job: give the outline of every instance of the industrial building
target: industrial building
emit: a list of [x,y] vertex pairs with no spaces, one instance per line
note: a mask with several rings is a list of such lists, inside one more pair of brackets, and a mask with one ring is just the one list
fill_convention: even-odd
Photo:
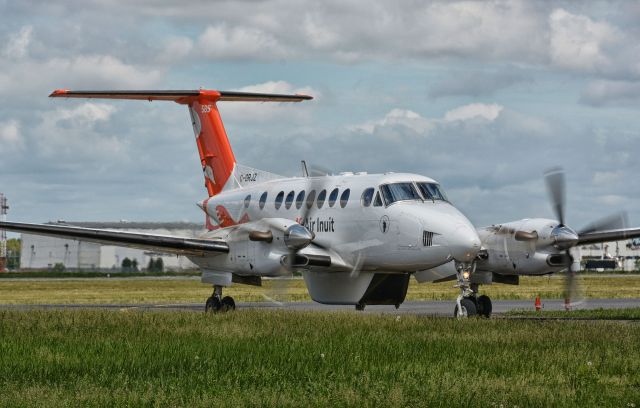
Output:
[[[20,264],[22,270],[34,269],[38,270],[54,268],[56,264],[63,264],[65,270],[101,271],[120,270],[124,259],[136,260],[138,270],[146,269],[150,259],[162,258],[165,270],[178,270],[193,269],[197,267],[185,257],[148,251],[144,250],[98,244],[31,234],[22,234]],[[193,238],[203,233],[205,229],[203,224],[182,222],[67,222],[63,224],[89,228],[110,229],[120,231],[181,236]]]

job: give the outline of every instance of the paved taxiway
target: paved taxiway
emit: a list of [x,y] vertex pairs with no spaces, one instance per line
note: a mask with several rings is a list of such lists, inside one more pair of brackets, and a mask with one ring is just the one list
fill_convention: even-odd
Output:
[[[0,305],[0,309],[24,310],[43,309],[94,309],[117,310],[166,311],[183,311],[200,312],[204,310],[204,304],[99,304],[95,305],[81,304],[35,304],[33,305]],[[394,306],[366,306],[365,313],[413,314],[422,315],[453,316],[454,301],[409,301],[404,303],[396,310]],[[312,302],[294,302],[282,303],[265,301],[267,302],[250,302],[238,303],[237,307],[243,309],[277,309],[301,311],[343,311],[354,310],[354,306],[324,305]],[[588,299],[574,306],[574,309],[595,309],[636,308],[640,307],[640,298],[632,299]],[[533,302],[528,300],[494,300],[493,305],[493,312],[498,314],[513,310],[534,310]],[[560,299],[542,300],[544,310],[564,310],[564,301]]]

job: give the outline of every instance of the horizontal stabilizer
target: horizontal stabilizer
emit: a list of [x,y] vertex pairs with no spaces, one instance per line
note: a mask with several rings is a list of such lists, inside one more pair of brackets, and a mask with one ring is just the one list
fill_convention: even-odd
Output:
[[295,94],[291,95],[283,94],[251,93],[247,92],[204,90],[100,90],[74,91],[63,89],[59,89],[52,92],[49,96],[54,97],[79,98],[112,99],[147,100],[151,101],[155,100],[170,101],[187,104],[194,100],[203,99],[210,100],[214,102],[219,101],[271,102],[298,102],[313,99],[313,96]]
[[10,222],[0,222],[0,229],[30,234],[50,236],[109,245],[128,247],[151,250],[159,252],[187,255],[202,256],[223,253],[228,253],[229,249],[226,242],[202,239],[196,239],[172,236],[128,232],[100,229],[84,228],[65,225],[37,224]]

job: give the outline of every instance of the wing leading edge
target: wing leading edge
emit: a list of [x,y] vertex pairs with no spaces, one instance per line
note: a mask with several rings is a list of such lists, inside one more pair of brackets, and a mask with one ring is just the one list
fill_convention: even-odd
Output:
[[614,241],[618,241],[640,237],[640,228],[629,228],[625,229],[619,229],[606,231],[592,232],[580,234],[579,235],[578,245],[582,245]]
[[0,222],[0,229],[17,232],[39,235],[43,235],[97,243],[102,244],[129,247],[182,255],[204,256],[230,252],[228,246],[224,241],[188,238],[172,236],[118,231],[61,225],[35,224],[11,222]]

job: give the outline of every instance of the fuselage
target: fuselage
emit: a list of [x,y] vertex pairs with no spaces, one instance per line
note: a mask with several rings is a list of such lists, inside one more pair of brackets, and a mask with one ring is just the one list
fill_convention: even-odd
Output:
[[354,264],[360,258],[363,270],[391,272],[411,272],[435,267],[451,261],[470,262],[480,249],[480,242],[475,229],[466,217],[449,202],[436,181],[425,176],[403,173],[371,174],[348,173],[329,176],[284,178],[223,192],[198,204],[206,211],[212,231],[208,235],[217,235],[216,230],[266,219],[283,218],[299,222],[315,235],[314,244],[334,250],[348,263]]

